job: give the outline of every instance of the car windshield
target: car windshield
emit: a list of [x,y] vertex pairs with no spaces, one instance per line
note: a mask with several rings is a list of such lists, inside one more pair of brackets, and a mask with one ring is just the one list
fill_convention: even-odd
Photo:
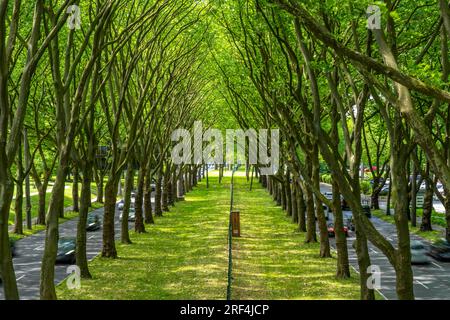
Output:
[[411,249],[414,250],[421,250],[425,249],[425,248],[422,242],[418,241],[412,241],[411,244]]
[[61,251],[72,249],[73,249],[74,245],[74,240],[68,239],[62,239],[64,240],[60,240],[58,244],[58,249]]
[[89,224],[90,223],[93,223],[97,221],[98,221],[98,216],[96,215],[89,215],[87,220]]

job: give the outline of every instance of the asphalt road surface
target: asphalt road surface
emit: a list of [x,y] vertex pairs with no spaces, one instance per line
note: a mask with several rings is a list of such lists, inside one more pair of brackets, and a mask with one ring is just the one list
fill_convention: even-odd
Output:
[[[431,263],[427,265],[413,265],[414,283],[414,292],[417,300],[427,300],[436,299],[434,300],[450,299],[450,263],[440,262],[430,258]],[[381,276],[381,287],[378,291],[387,299],[397,299],[395,287],[396,276],[393,268],[384,254],[369,242],[369,251],[372,265],[376,265],[380,268]],[[377,229],[381,233],[396,247],[397,243],[397,235],[395,226],[375,217],[371,217],[372,222]],[[350,232],[348,239],[349,261],[352,266],[358,271],[358,266],[356,253],[352,246],[355,236],[354,232]],[[321,192],[331,192],[331,187],[323,184],[321,187]],[[419,240],[428,245],[430,244],[423,239],[415,235],[411,235],[411,240]],[[331,242],[334,248],[335,246],[333,238]],[[330,222],[333,216],[330,213]]]
[[[35,300],[39,299],[39,294],[41,263],[42,257],[44,250],[45,236],[45,232],[40,232],[16,242],[16,251],[17,255],[13,260],[19,292],[20,299],[25,300]],[[94,258],[102,251],[102,229],[92,232],[87,232],[87,255],[89,261]],[[78,218],[77,218],[59,225],[60,237],[76,237]],[[55,265],[55,284],[58,284],[68,276],[67,271],[68,265]],[[119,220],[120,213],[116,205],[115,225],[116,239],[120,239],[120,229],[121,223]],[[94,211],[103,221],[103,208]],[[3,286],[0,283],[0,300],[4,300]],[[129,228],[134,227],[134,222],[129,222]]]

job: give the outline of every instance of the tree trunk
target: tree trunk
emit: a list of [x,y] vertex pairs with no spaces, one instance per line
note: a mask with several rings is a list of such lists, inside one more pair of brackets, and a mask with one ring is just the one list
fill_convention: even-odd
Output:
[[100,172],[98,180],[96,181],[97,191],[97,202],[103,204],[104,200],[104,194],[103,189],[104,191],[103,184],[104,175],[101,173]]
[[299,220],[298,209],[297,205],[298,203],[297,197],[298,197],[297,189],[295,180],[293,180],[291,191],[291,208],[290,206],[292,221],[293,223],[298,224]]
[[[407,215],[407,207],[409,206],[408,195],[408,183],[406,167],[408,157],[405,148],[402,141],[403,135],[399,133],[396,136],[396,141],[393,141],[391,153],[391,180],[395,214],[394,217],[397,229],[398,244],[398,248],[396,252],[396,263],[393,264],[396,271],[396,287],[397,295],[400,300],[407,300],[414,299],[413,282],[413,274],[411,266],[411,253],[410,242],[409,221]],[[398,122],[397,126],[402,126],[398,115],[397,118]],[[401,132],[401,129],[397,129],[397,132]]]
[[128,168],[126,172],[125,189],[124,200],[124,204],[122,212],[121,231],[121,243],[126,244],[131,244],[132,242],[130,238],[129,231],[129,225],[128,221],[129,217],[129,213],[131,205],[131,193],[133,185],[134,175],[134,170],[130,161],[128,164]]
[[145,223],[148,224],[154,224],[152,209],[151,196],[152,190],[151,186],[152,182],[151,174],[151,170],[147,170],[147,172],[144,187],[144,209]]
[[164,179],[162,195],[162,210],[165,212],[169,212],[169,203],[168,201],[170,189],[170,172],[168,167],[167,166],[166,171],[164,174]]
[[80,208],[79,213],[79,218],[77,228],[77,236],[76,257],[76,261],[77,265],[80,269],[82,278],[88,279],[92,278],[92,277],[89,271],[87,255],[87,234],[86,230],[87,224],[87,219],[89,211],[90,203],[91,192],[92,170],[92,164],[85,163],[83,170],[83,174],[81,190]]
[[55,263],[58,247],[59,231],[58,218],[62,210],[63,212],[63,201],[60,200],[64,198],[65,181],[67,172],[67,159],[65,150],[62,150],[60,154],[64,155],[60,160],[60,165],[57,171],[57,176],[54,184],[48,209],[48,213],[46,223],[46,232],[44,254],[43,254],[41,270],[40,296],[41,300],[57,300],[54,282]]
[[37,225],[45,225],[46,215],[46,211],[45,213],[46,207],[46,187],[42,186],[42,187],[38,189],[38,198],[39,196],[38,203]]
[[162,203],[161,205],[162,199],[162,189],[161,191],[162,183],[162,169],[159,169],[158,172],[156,182],[155,201],[155,216],[161,217],[162,215]]
[[222,182],[224,169],[224,165],[222,163],[219,167],[219,184],[223,183]]
[[135,200],[135,232],[138,233],[144,233],[146,232],[145,227],[143,216],[143,194],[146,171],[146,170],[142,165],[139,171],[138,178],[137,190]]
[[[315,210],[318,222],[319,229],[320,235],[320,257],[326,258],[331,257],[330,244],[329,242],[328,229],[325,215],[322,202],[318,197],[314,197],[315,205]],[[320,190],[320,167],[318,149],[316,145],[313,149],[312,178],[312,181],[316,189]],[[342,227],[340,230],[342,231]]]
[[172,206],[176,206],[175,205],[177,190],[177,185],[176,181],[177,181],[176,171],[174,170],[170,175],[169,183],[170,183],[168,190],[168,204]]
[[333,179],[332,183],[333,197],[332,202],[333,200],[334,225],[336,241],[337,257],[337,263],[336,278],[350,278],[350,272],[348,256],[347,240],[344,231],[343,232],[344,224],[343,215],[341,207],[341,202],[339,189],[337,184]]
[[113,258],[117,258],[117,253],[115,245],[115,232],[114,225],[116,202],[118,184],[118,180],[115,180],[110,177],[107,182],[105,188],[105,203],[104,210],[103,233],[103,240],[102,257]]
[[[14,186],[12,179],[6,171],[6,168],[0,168],[0,241],[0,270],[2,277],[5,300],[18,300],[19,296],[11,253],[9,241],[8,223],[11,203],[13,195]],[[3,179],[1,175],[7,178]]]
[[[379,182],[376,182],[374,181],[374,184],[372,188],[371,201],[371,208],[375,210],[379,210],[380,209],[379,204],[379,192],[380,194],[379,187]],[[378,180],[378,178],[374,179],[377,180]]]
[[292,217],[292,197],[291,184],[290,179],[291,181],[291,176],[289,171],[287,171],[286,178],[285,194],[286,202],[286,207],[287,215],[288,217]]
[[314,199],[313,194],[309,188],[305,188],[306,208],[306,237],[305,241],[306,243],[310,243],[317,242],[316,233],[316,222],[314,204]]
[[287,197],[286,186],[284,182],[282,183],[280,183],[280,200],[282,209],[285,210],[287,209]]
[[431,183],[431,178],[427,176],[426,183],[426,188],[424,196],[423,209],[422,220],[420,228],[421,231],[432,231],[432,222],[431,222],[433,207],[433,193],[434,195],[433,187]]
[[[31,211],[32,207],[31,202],[30,181],[30,173],[28,173],[25,178],[25,184],[26,206],[26,218],[27,228],[28,230],[32,230],[32,216]],[[30,162],[30,153],[28,139],[27,129],[25,127],[24,130],[24,156],[25,166],[26,168],[30,168],[31,163]]]
[[446,221],[446,227],[445,236],[447,241],[450,242],[450,197],[446,192],[445,196],[445,200],[444,202]]
[[375,300],[375,296],[374,289],[368,288],[368,281],[371,274],[369,270],[371,263],[370,257],[368,251],[367,237],[362,230],[361,221],[359,220],[357,215],[354,215],[356,231],[356,249],[358,264],[360,275],[360,296],[361,300]]
[[79,192],[78,188],[79,174],[78,164],[75,164],[73,170],[73,179],[72,196],[73,206],[72,211],[77,212],[79,212]]
[[306,221],[306,205],[304,195],[302,188],[299,183],[296,183],[297,197],[298,218],[299,226],[299,231],[302,232],[307,232]]
[[16,186],[15,209],[15,220],[14,233],[19,235],[23,235],[23,178],[24,172],[23,174],[22,153],[20,146],[19,151],[17,155],[17,179]]

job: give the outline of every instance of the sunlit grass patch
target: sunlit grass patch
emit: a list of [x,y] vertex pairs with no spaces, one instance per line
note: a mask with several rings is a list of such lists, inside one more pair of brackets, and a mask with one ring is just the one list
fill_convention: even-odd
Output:
[[[97,258],[89,266],[95,279],[82,282],[82,289],[70,292],[63,283],[58,288],[58,296],[63,299],[222,299],[226,298],[227,260],[227,237],[229,198],[229,185],[213,186],[207,191],[204,179],[199,188],[186,195],[185,201],[179,203],[162,217],[156,219],[156,224],[146,226],[148,232],[144,234],[131,233],[132,245],[117,244],[119,258],[115,260]],[[211,177],[211,183],[217,184],[217,179]],[[213,189],[213,194],[208,195]]]

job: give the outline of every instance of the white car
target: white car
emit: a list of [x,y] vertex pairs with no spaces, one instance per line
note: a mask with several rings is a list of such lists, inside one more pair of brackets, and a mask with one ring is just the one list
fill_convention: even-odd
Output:
[[[130,222],[134,222],[136,219],[135,214],[135,210],[134,208],[130,208],[129,211],[128,221]],[[120,215],[120,221],[122,221],[123,217],[123,211]]]

